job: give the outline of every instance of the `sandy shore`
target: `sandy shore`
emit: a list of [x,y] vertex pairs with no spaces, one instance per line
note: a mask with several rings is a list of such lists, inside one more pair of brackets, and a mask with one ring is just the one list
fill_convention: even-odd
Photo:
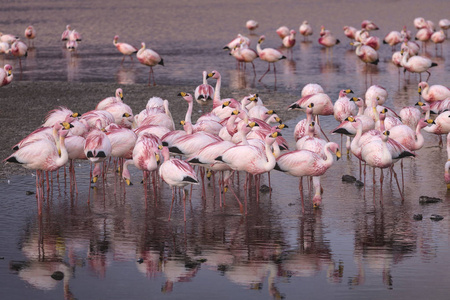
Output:
[[[59,106],[65,106],[76,112],[83,113],[93,109],[100,100],[113,95],[116,89],[120,86],[124,91],[124,102],[130,106],[136,115],[142,110],[150,97],[158,96],[169,100],[172,114],[176,124],[181,128],[178,122],[184,118],[188,104],[176,95],[182,91],[191,92],[196,87],[188,86],[160,86],[150,87],[146,85],[119,85],[115,83],[79,83],[57,82],[15,82],[0,89],[0,123],[1,133],[0,156],[2,160],[14,152],[10,148],[42,124],[47,112]],[[261,95],[263,100],[268,99],[275,105],[282,103],[291,103],[297,100],[299,96],[273,92],[264,96],[264,91]],[[11,174],[29,174],[29,171],[18,165],[9,163],[2,163],[0,165],[0,178],[4,178]],[[259,92],[254,90],[233,90],[222,87],[222,97],[232,97],[239,99],[250,93]],[[291,119],[299,114],[287,112],[284,106],[276,110],[282,119]],[[200,109],[207,111],[211,109],[211,104],[204,107],[194,104],[193,121],[200,115]]]

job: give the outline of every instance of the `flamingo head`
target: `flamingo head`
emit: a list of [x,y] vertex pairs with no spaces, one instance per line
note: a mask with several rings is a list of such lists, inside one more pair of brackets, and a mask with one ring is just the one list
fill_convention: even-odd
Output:
[[119,38],[119,36],[117,35],[114,36],[114,40],[116,43]]
[[[283,121],[278,117],[276,120],[277,120],[277,122],[281,123],[275,127],[277,128],[275,129],[280,129],[280,130],[285,128],[289,128],[288,125],[287,125],[281,122]],[[281,136],[281,133],[280,134]]]
[[265,39],[265,35],[263,35],[261,36],[260,37],[258,41],[258,44],[261,44]]
[[8,74],[9,77],[12,73],[12,66],[8,64],[7,63],[4,67],[5,72]]
[[258,127],[259,125],[259,124],[253,121],[254,122],[249,122],[246,127],[253,128],[254,127]]
[[292,29],[290,30],[290,34],[294,34],[295,36],[296,32],[296,31]]
[[232,111],[232,115],[239,115],[239,113],[240,113],[238,109],[236,109]]
[[304,25],[308,24],[308,22],[306,19],[305,22],[304,20],[302,24],[306,24]]
[[428,87],[428,83],[426,82],[420,82],[418,85],[418,92],[420,96],[421,94],[423,89],[427,88]]
[[208,73],[206,79],[211,78],[215,79],[219,79],[221,77],[219,72],[215,70],[214,70],[210,73]]
[[330,142],[329,144],[329,148],[332,152],[333,153],[336,155],[338,161],[341,157],[341,152],[340,152],[338,144],[333,142]]
[[189,93],[183,92],[181,92],[177,95],[183,97],[183,99],[185,99],[188,103],[193,101],[193,96]]
[[313,198],[313,208],[320,208],[321,204],[322,204],[322,200],[321,195],[315,195]]
[[146,48],[146,44],[143,42],[141,42],[141,49],[145,49]]

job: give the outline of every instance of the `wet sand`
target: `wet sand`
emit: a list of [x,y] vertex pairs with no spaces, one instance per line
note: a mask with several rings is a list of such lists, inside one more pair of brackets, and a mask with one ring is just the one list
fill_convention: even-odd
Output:
[[[181,129],[179,121],[183,120],[187,109],[187,104],[181,97],[177,96],[180,91],[192,92],[196,87],[179,85],[169,86],[151,86],[139,84],[127,85],[121,85],[114,83],[80,83],[58,82],[13,82],[9,85],[1,88],[0,93],[0,128],[2,128],[0,150],[0,158],[4,159],[14,152],[11,148],[18,142],[42,124],[47,112],[60,106],[64,106],[75,112],[83,113],[93,109],[100,100],[114,95],[116,89],[120,87],[124,92],[124,100],[132,109],[134,114],[138,114],[145,106],[149,98],[156,96],[169,100],[171,112],[176,125]],[[5,178],[13,174],[29,174],[30,171],[17,164],[1,162],[0,167],[0,178]],[[222,88],[222,95],[239,99],[250,93],[258,92],[253,89],[234,90],[227,88]],[[293,94],[270,92],[271,101],[282,99],[290,103],[298,100],[298,96]],[[211,110],[212,104],[201,107],[195,103],[193,114],[193,121],[200,116],[200,108],[205,112]],[[287,112],[285,108],[276,112],[283,120],[298,116],[299,112]],[[268,95],[260,95],[266,99]]]

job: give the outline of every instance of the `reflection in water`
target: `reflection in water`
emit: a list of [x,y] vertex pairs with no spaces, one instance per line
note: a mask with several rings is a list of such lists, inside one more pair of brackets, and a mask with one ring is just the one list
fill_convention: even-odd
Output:
[[137,71],[134,67],[135,66],[129,67],[125,67],[121,66],[117,71],[116,76],[117,83],[122,84],[132,84],[136,83],[136,79]]

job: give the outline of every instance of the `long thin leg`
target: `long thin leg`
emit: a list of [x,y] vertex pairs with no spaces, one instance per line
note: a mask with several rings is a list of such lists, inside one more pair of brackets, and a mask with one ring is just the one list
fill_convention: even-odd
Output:
[[170,208],[169,212],[169,216],[168,221],[170,221],[172,209],[173,207],[175,195],[175,187],[172,187],[172,199]]
[[267,70],[261,77],[258,81],[260,82],[265,75],[270,71],[270,63],[268,63],[268,69]]

